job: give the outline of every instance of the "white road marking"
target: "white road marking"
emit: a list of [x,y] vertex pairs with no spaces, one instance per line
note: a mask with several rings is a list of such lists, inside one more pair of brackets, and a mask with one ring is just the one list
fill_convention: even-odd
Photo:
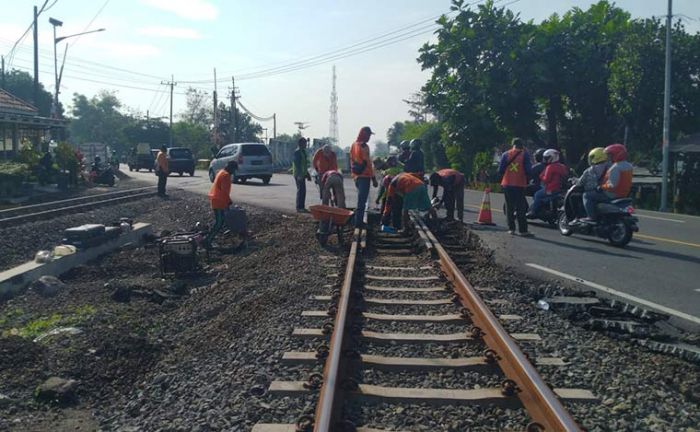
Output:
[[570,280],[574,281],[598,290],[636,303],[678,318],[700,325],[700,318],[667,307],[644,299],[639,298],[593,282],[537,264],[531,263],[526,263],[527,266]]

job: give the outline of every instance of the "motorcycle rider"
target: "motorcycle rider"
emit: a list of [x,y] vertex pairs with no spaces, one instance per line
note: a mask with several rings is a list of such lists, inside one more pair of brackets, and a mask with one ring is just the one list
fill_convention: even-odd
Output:
[[405,164],[409,157],[411,152],[410,149],[410,144],[408,140],[404,140],[399,143],[400,152],[398,156],[398,160],[401,164]]
[[534,195],[541,187],[540,176],[546,168],[546,164],[543,163],[543,155],[547,149],[543,148],[538,148],[534,153],[534,158],[536,163],[532,166],[531,171],[531,182],[527,188],[527,195]]
[[410,173],[423,180],[423,178],[425,171],[424,154],[420,148],[422,143],[420,139],[412,139],[409,145],[410,149],[410,153],[408,158],[404,164],[404,172]]
[[633,176],[633,165],[627,161],[628,155],[626,147],[622,144],[613,144],[605,147],[605,152],[609,157],[613,165],[606,171],[603,184],[601,186],[602,190],[606,192],[613,200],[616,199],[626,198],[631,192]]
[[583,203],[588,217],[581,220],[589,223],[594,220],[595,214],[595,206],[597,203],[596,198],[600,198],[601,202],[608,201],[607,196],[597,190],[609,166],[608,157],[603,147],[596,147],[589,152],[588,157],[589,166],[577,181],[577,184],[583,188]]
[[562,184],[568,173],[566,166],[559,162],[559,152],[553,149],[549,149],[542,153],[545,167],[544,171],[540,174],[539,178],[541,181],[542,187],[535,192],[533,202],[527,214],[527,218],[535,218],[542,204],[547,203],[556,198],[561,193]]

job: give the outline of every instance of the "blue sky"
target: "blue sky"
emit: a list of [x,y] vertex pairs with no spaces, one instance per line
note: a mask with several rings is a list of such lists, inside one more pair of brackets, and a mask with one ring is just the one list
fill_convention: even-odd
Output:
[[[257,115],[267,116],[277,112],[278,132],[294,133],[296,120],[310,122],[306,135],[316,137],[328,135],[331,75],[332,64],[337,66],[338,81],[340,145],[349,145],[360,127],[366,124],[376,130],[378,139],[385,139],[387,129],[394,121],[407,119],[405,99],[420,88],[428,76],[415,61],[418,48],[432,37],[425,23],[409,28],[419,35],[402,41],[401,33],[393,34],[396,43],[348,57],[282,74],[260,77],[254,73],[277,67],[342,48],[431,18],[449,10],[450,0],[248,0],[58,0],[40,19],[40,79],[48,89],[53,89],[53,56],[49,16],[65,21],[58,36],[104,27],[107,31],[68,40],[69,48],[60,99],[67,104],[74,91],[92,96],[101,89],[115,90],[125,105],[144,114],[148,109],[153,117],[168,115],[167,91],[160,82],[173,75],[178,83],[174,100],[174,113],[181,112],[185,103],[184,90],[190,85],[211,91],[214,67],[221,82],[218,86],[220,97],[228,95],[231,74],[235,74],[243,103]],[[32,20],[32,6],[42,4],[43,0],[0,0],[0,53],[6,54]],[[592,0],[520,0],[508,5],[526,20],[540,21],[553,13],[562,13],[575,6],[587,8]],[[631,12],[635,18],[665,15],[667,0],[618,0],[617,5]],[[700,31],[700,0],[675,0],[674,13],[688,15],[684,22],[690,32]],[[12,66],[26,70],[32,69],[31,33],[16,51]],[[273,124],[263,123],[271,137]],[[502,0],[501,5],[513,0]]]

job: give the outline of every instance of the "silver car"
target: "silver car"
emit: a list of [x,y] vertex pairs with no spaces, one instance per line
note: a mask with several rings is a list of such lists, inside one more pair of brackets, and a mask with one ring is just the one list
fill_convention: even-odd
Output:
[[266,145],[261,143],[236,143],[226,145],[220,149],[218,153],[210,163],[209,170],[209,177],[211,182],[213,182],[217,172],[225,167],[229,161],[234,160],[238,163],[238,169],[234,174],[232,178],[233,182],[245,183],[249,178],[258,178],[262,180],[264,184],[269,184],[273,171],[272,155]]

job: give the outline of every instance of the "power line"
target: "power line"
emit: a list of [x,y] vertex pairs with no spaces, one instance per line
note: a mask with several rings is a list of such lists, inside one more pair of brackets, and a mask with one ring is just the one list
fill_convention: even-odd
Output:
[[[105,0],[105,1],[101,7],[99,8],[97,12],[89,22],[84,28],[81,32],[86,32],[88,29],[94,22],[110,2],[112,0]],[[70,45],[71,47],[75,45],[82,36],[83,35],[78,35]]]
[[270,121],[274,119],[274,113],[272,116],[266,117],[261,117],[254,114],[249,110],[241,103],[241,102],[239,97],[236,101],[237,105],[241,107],[241,109],[254,119],[260,121]]

